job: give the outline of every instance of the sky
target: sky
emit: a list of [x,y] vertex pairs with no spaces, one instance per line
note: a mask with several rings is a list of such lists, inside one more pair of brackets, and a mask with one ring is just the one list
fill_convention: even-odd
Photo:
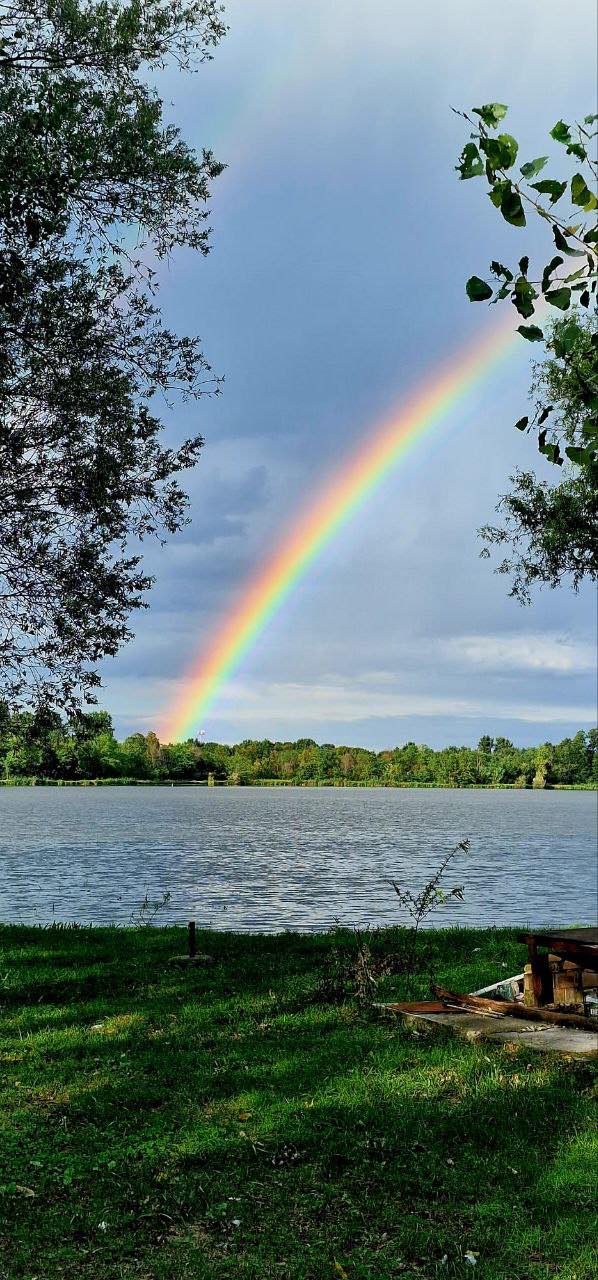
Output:
[[[557,119],[577,119],[595,109],[595,8],[591,0],[570,0],[566,18],[558,0],[503,0],[499,11],[469,0],[411,5],[392,0],[235,0],[224,7],[229,34],[195,76],[169,71],[159,81],[169,115],[193,146],[210,148],[228,167],[215,184],[211,203],[212,249],[207,260],[184,250],[160,270],[162,308],[169,326],[201,336],[206,357],[224,380],[222,395],[164,414],[172,442],[199,430],[206,440],[200,463],[187,480],[193,522],[163,548],[147,547],[145,564],[157,576],[147,610],[134,616],[135,639],[104,667],[101,704],[111,711],[118,735],[159,727],[222,619],[318,485],[415,385],[428,385],[440,365],[501,316],[466,300],[464,283],[471,274],[485,276],[491,257],[513,262],[524,252],[543,264],[551,249],[543,225],[511,229],[489,204],[483,181],[459,182],[454,166],[467,135],[464,123],[450,111],[497,100],[510,105],[505,126],[520,140],[521,160],[549,152],[558,177],[565,155],[546,135]],[[524,745],[559,739],[595,722],[595,592],[541,591],[527,609],[508,597],[508,584],[481,555],[477,528],[489,520],[517,465],[554,480],[554,470],[512,425],[526,410],[533,347],[521,341],[513,355],[447,415],[441,429],[392,472],[331,541],[249,651],[197,728],[215,740],[311,738],[381,749],[411,740],[437,747],[500,734]]]

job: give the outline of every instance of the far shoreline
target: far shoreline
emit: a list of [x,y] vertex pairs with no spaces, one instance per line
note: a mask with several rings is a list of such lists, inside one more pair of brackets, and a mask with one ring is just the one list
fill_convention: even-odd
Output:
[[91,779],[56,779],[40,777],[15,777],[0,780],[0,786],[6,789],[30,787],[65,788],[129,787],[174,788],[220,788],[250,790],[255,789],[294,789],[329,790],[348,789],[398,790],[472,790],[559,791],[598,791],[598,782],[592,781],[574,784],[559,783],[538,785],[523,785],[516,783],[472,783],[452,785],[428,782],[405,782],[387,783],[368,781],[311,780],[307,781],[268,779],[232,783],[225,779],[209,782],[205,779],[174,780],[170,779],[107,778]]

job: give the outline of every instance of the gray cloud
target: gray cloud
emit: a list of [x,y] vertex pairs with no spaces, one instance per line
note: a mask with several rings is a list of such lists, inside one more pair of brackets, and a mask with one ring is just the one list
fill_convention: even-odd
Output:
[[[191,482],[193,524],[164,550],[150,549],[147,564],[158,575],[149,611],[135,619],[137,640],[105,669],[107,703],[122,726],[156,718],[257,565],[263,563],[293,516],[325,476],[388,408],[491,319],[484,309],[467,306],[463,282],[473,271],[482,275],[491,256],[510,262],[525,250],[538,260],[545,243],[541,224],[519,232],[497,219],[479,184],[458,182],[453,167],[465,133],[449,108],[495,98],[510,104],[509,128],[522,140],[522,157],[558,150],[545,136],[557,117],[584,115],[594,99],[595,13],[580,5],[563,41],[563,10],[556,0],[505,0],[490,40],[477,0],[409,7],[390,0],[343,0],[306,0],[300,7],[283,0],[232,1],[226,8],[231,33],[208,66],[189,81],[170,73],[165,82],[174,117],[198,145],[212,145],[230,166],[215,188],[213,252],[204,262],[183,253],[163,275],[163,301],[172,326],[204,333],[207,356],[226,377],[223,396],[173,415],[172,438],[197,427],[207,438],[202,460]],[[511,426],[525,409],[530,353],[522,349],[454,410],[433,440],[422,441],[411,461],[395,471],[331,541],[250,651],[210,715],[223,737],[267,732],[271,721],[282,735],[281,708],[292,730],[333,739],[347,731],[374,745],[415,735],[440,741],[485,730],[549,736],[595,705],[590,653],[594,632],[594,593],[543,592],[528,611],[507,598],[507,586],[480,557],[475,529],[487,520],[515,465],[529,465],[554,478],[529,441]],[[512,31],[527,57],[513,57]]]

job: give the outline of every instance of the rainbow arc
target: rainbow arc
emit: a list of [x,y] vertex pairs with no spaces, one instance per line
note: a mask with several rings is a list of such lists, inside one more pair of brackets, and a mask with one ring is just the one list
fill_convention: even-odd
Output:
[[162,733],[165,740],[182,740],[196,732],[221,690],[256,643],[270,621],[327,543],[346,522],[362,507],[389,472],[409,456],[420,442],[437,430],[455,407],[506,358],[519,340],[510,320],[464,350],[430,377],[376,427],[371,429],[291,522],[274,552],[268,556],[244,585],[182,681],[182,688],[165,717]]

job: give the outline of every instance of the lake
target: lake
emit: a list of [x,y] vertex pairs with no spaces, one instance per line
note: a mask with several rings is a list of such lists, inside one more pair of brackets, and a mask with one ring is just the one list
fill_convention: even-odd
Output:
[[137,919],[145,895],[155,901],[168,892],[171,900],[156,916],[156,923],[182,922],[194,917],[199,926],[253,931],[318,930],[336,923],[386,925],[405,921],[386,877],[393,877],[417,890],[429,879],[447,848],[468,836],[472,851],[452,865],[446,885],[464,884],[464,901],[438,913],[430,923],[472,925],[593,923],[596,897],[596,794],[590,792],[266,788],[35,788],[0,788],[0,920],[25,923],[61,921],[126,924]]

